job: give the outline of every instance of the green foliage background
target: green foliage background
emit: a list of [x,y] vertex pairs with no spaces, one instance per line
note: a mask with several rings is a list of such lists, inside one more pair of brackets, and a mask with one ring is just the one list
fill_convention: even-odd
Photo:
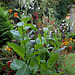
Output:
[[0,47],[5,44],[6,44],[6,42],[11,40],[12,38],[12,36],[10,32],[11,28],[12,28],[11,21],[7,21],[10,19],[8,19],[8,15],[6,11],[4,11],[4,10],[1,6],[0,8]]

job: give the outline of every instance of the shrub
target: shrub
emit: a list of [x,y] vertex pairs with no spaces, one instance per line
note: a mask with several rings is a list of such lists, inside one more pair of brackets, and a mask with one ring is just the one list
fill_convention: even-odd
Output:
[[8,40],[9,42],[12,38],[12,34],[10,33],[11,27],[12,29],[11,21],[9,21],[8,15],[6,11],[5,12],[4,8],[0,7],[0,48],[3,44],[4,46]]

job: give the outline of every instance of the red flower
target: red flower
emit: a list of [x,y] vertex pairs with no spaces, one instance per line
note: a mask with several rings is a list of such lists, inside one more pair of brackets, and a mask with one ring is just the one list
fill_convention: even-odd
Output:
[[13,70],[10,71],[13,72]]
[[62,56],[61,54],[60,57]]
[[10,53],[12,53],[11,51]]
[[63,69],[60,70],[63,71]]
[[8,70],[7,73],[10,73]]
[[43,46],[44,47],[45,47],[44,43]]
[[38,13],[36,12],[32,13],[35,15],[38,15]]
[[69,57],[72,58],[72,56]]
[[60,47],[63,48],[63,46]]
[[54,50],[53,51],[54,53]]
[[5,69],[2,69],[2,71],[5,71]]
[[38,75],[40,72],[41,71],[37,71]]
[[72,60],[70,59],[69,59],[70,61]]
[[10,65],[7,65],[7,67],[10,67]]
[[34,13],[33,13],[35,17],[36,20],[38,20],[38,13],[36,12]]
[[63,39],[62,42],[65,42]]
[[58,60],[61,61],[61,59]]
[[63,51],[63,56],[65,54]]
[[66,66],[66,64],[63,65]]
[[5,68],[5,67],[6,66],[2,67]]
[[68,57],[68,56],[69,55],[65,56]]
[[54,23],[54,20],[53,20],[49,23],[52,24]]
[[70,66],[74,67],[74,63],[73,65]]
[[72,50],[72,46],[69,46],[69,50]]
[[70,53],[66,54],[69,55],[69,54]]
[[58,65],[56,62],[55,66],[57,67]]
[[12,61],[8,61],[8,63],[6,64],[10,65]]
[[34,19],[34,17],[31,18]]
[[67,50],[64,52],[67,53]]
[[18,58],[22,60],[22,58],[20,57]]

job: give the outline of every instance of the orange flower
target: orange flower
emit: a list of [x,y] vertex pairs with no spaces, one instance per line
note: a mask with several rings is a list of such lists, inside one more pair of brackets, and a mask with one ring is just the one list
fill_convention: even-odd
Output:
[[66,16],[66,19],[70,19],[70,16]]
[[69,39],[72,41],[72,38]]
[[14,17],[19,17],[17,12],[15,12],[14,15]]
[[74,39],[73,42],[75,41]]
[[11,13],[11,11],[13,10],[9,9],[9,13]]
[[67,42],[63,42],[62,44],[66,45],[70,42],[65,41]]
[[64,27],[65,29],[65,26]]
[[65,38],[65,40],[68,40],[68,38]]
[[8,50],[8,51],[12,51],[12,49],[8,47],[4,48]]

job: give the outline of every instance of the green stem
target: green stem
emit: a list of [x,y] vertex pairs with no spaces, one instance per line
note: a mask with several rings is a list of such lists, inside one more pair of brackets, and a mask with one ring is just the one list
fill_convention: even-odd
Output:
[[23,26],[22,24],[22,28],[23,36],[23,41],[24,39],[24,35]]

